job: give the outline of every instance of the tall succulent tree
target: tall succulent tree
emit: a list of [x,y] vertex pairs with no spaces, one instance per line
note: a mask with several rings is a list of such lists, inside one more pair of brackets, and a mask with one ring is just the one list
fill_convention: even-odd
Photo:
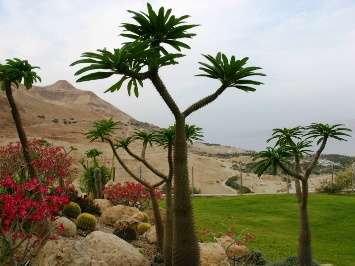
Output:
[[190,48],[182,39],[190,38],[196,35],[187,31],[199,25],[193,24],[186,24],[187,15],[178,17],[171,14],[171,9],[166,10],[162,7],[156,13],[148,2],[148,13],[131,11],[136,24],[126,23],[121,24],[125,31],[121,35],[129,38],[133,41],[125,43],[120,49],[114,49],[112,53],[102,48],[96,52],[87,52],[82,54],[83,59],[76,61],[70,65],[87,64],[87,66],[77,71],[74,75],[80,75],[86,72],[92,72],[79,78],[77,82],[87,81],[107,78],[115,74],[122,75],[121,79],[105,91],[113,92],[119,90],[127,79],[127,90],[130,95],[132,87],[136,96],[139,96],[139,86],[143,86],[143,81],[147,79],[151,81],[175,118],[175,128],[174,153],[173,157],[174,165],[174,218],[173,222],[174,232],[172,258],[172,265],[200,265],[198,241],[195,232],[192,203],[190,196],[189,178],[187,156],[187,147],[185,129],[185,121],[189,115],[217,99],[227,88],[232,87],[248,92],[255,91],[254,87],[263,83],[248,78],[255,76],[264,76],[264,74],[256,72],[260,67],[245,67],[248,58],[237,60],[233,55],[229,60],[225,54],[219,53],[215,56],[204,55],[208,63],[200,62],[202,74],[197,75],[219,80],[222,84],[213,93],[192,104],[186,110],[181,110],[175,102],[159,75],[159,69],[166,66],[176,64],[178,59],[184,56],[183,54],[169,52],[166,48],[172,48],[180,52],[182,48]]
[[37,81],[41,81],[41,79],[34,70],[39,67],[30,65],[27,60],[21,60],[17,58],[12,59],[14,60],[8,59],[6,61],[7,63],[3,65],[0,65],[0,82],[2,82],[1,88],[6,94],[7,99],[11,108],[12,117],[15,123],[19,138],[22,146],[24,158],[28,167],[29,175],[32,178],[37,177],[37,173],[35,167],[31,163],[32,160],[29,151],[28,143],[26,134],[22,123],[20,114],[18,108],[14,99],[12,89],[13,91],[12,84],[14,84],[18,90],[19,84],[23,81],[26,89],[28,90],[32,87],[33,83]]
[[[171,265],[172,244],[173,236],[172,182],[173,178],[173,153],[175,134],[175,126],[171,126],[167,128],[152,132],[147,132],[139,130],[133,133],[133,135],[125,139],[118,141],[112,140],[112,133],[117,129],[119,122],[115,122],[111,119],[108,120],[104,119],[94,123],[93,128],[85,134],[92,142],[99,138],[103,141],[107,141],[110,145],[116,158],[123,168],[137,181],[147,188],[152,190],[156,187],[162,185],[165,181],[166,187],[166,207],[165,224],[163,227],[162,217],[161,217],[155,194],[151,193],[151,199],[153,203],[153,209],[156,225],[158,243],[159,247],[163,249],[164,257],[164,263],[167,265]],[[133,172],[120,156],[116,149],[123,148],[128,154],[144,165],[154,174],[162,179],[162,181],[152,184],[133,174]],[[148,144],[151,146],[155,145],[162,146],[167,149],[168,174],[163,174],[147,161],[145,156],[147,150]],[[203,136],[202,129],[194,125],[185,124],[185,131],[187,142],[193,145],[193,141],[201,141]],[[130,144],[135,141],[142,141],[142,148],[141,153],[139,156],[129,148]]]
[[[327,124],[313,123],[307,127],[296,127],[289,129],[285,128],[281,129],[278,128],[273,130],[273,135],[268,141],[275,139],[276,141],[275,147],[268,147],[266,151],[262,151],[254,155],[253,160],[257,162],[254,164],[255,172],[260,176],[271,166],[275,174],[279,166],[286,174],[294,178],[296,183],[296,193],[299,205],[300,219],[300,231],[298,249],[298,265],[305,266],[312,265],[311,233],[308,216],[308,182],[310,175],[315,167],[319,158],[325,147],[329,138],[333,138],[340,141],[346,140],[343,138],[349,135],[345,132],[352,131],[340,124],[331,126]],[[304,170],[301,166],[301,160],[305,153],[309,153],[312,141],[316,141],[316,145],[319,145],[311,161]]]

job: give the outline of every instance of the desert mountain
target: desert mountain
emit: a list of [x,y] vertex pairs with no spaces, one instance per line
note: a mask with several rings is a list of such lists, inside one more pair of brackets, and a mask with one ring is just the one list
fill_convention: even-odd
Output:
[[[14,97],[20,111],[21,116],[26,132],[29,137],[39,137],[70,141],[79,142],[84,138],[83,133],[87,131],[92,127],[92,123],[104,118],[106,119],[113,118],[113,120],[121,122],[119,133],[124,136],[136,127],[140,128],[142,127],[154,129],[154,126],[147,123],[141,123],[100,98],[92,92],[77,89],[67,81],[61,80],[54,84],[45,87],[33,86],[30,90],[26,90],[21,84],[19,89],[13,89]],[[0,138],[8,138],[14,136],[15,128],[11,114],[11,110],[7,102],[5,93],[0,93]]]

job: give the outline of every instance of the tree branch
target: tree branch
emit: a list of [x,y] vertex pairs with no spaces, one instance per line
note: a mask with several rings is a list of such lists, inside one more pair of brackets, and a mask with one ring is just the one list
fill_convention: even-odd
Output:
[[181,114],[179,109],[177,105],[169,93],[165,86],[163,82],[160,78],[158,74],[158,73],[155,74],[150,76],[149,78],[152,82],[160,96],[161,96],[168,107],[175,117],[176,118],[180,116]]
[[164,179],[165,182],[168,178],[169,177],[165,175],[156,169],[145,160],[145,158],[142,158],[133,153],[128,147],[124,147],[128,154],[137,160],[141,162],[152,172],[156,175],[163,179]]
[[287,174],[302,181],[306,180],[305,179],[302,175],[293,171],[292,171],[285,166],[284,164],[279,161],[277,163],[280,168]]
[[217,89],[213,94],[209,95],[193,104],[184,111],[183,113],[185,116],[186,117],[192,113],[192,112],[196,111],[201,108],[207,105],[215,100],[220,95],[224,92],[227,87],[226,87],[223,85]]
[[317,162],[320,157],[320,156],[326,145],[328,137],[326,136],[324,136],[322,140],[321,144],[314,157],[311,163],[306,170],[305,175],[305,176],[308,180],[308,178],[311,172],[314,168],[315,167]]
[[152,75],[152,73],[148,71],[147,72],[143,72],[141,73],[133,71],[127,68],[126,69],[122,69],[120,72],[124,75],[134,78],[138,80],[141,80],[150,79]]
[[117,152],[111,139],[109,138],[104,138],[110,145],[113,152],[116,158],[121,165],[128,174],[138,182],[144,186],[146,187],[150,187],[151,185],[141,179],[132,172],[120,157]]

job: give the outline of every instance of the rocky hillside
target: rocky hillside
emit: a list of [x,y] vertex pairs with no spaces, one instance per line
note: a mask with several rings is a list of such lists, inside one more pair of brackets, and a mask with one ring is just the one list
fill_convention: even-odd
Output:
[[[119,136],[124,136],[136,128],[154,129],[155,127],[147,123],[143,123],[136,120],[100,98],[92,92],[77,89],[67,81],[61,80],[52,85],[43,87],[35,86],[27,91],[21,84],[19,89],[13,89],[14,97],[20,111],[22,120],[26,130],[28,137],[40,137],[77,142],[81,142],[83,138],[83,133],[91,128],[93,122],[104,118],[107,119],[111,118],[122,123],[120,127],[121,129],[118,133]],[[7,101],[5,93],[0,93],[0,138],[6,139],[13,137],[16,132],[12,118],[10,108]]]

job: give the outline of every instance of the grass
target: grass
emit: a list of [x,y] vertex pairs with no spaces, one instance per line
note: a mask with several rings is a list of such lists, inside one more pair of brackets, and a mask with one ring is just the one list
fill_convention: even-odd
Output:
[[[297,254],[299,227],[299,215],[297,201],[295,195],[280,194],[282,195],[257,195],[216,198],[193,198],[196,229],[198,234],[206,229],[226,232],[226,228],[221,225],[223,221],[227,226],[236,225],[233,231],[236,235],[246,229],[255,236],[252,243],[247,244],[251,250],[256,249],[261,250],[269,261],[283,260],[288,256]],[[330,263],[337,266],[355,265],[355,197],[350,195],[345,196],[313,194],[309,198],[309,214],[312,236],[313,257],[320,263]],[[235,219],[229,219],[232,215]]]

